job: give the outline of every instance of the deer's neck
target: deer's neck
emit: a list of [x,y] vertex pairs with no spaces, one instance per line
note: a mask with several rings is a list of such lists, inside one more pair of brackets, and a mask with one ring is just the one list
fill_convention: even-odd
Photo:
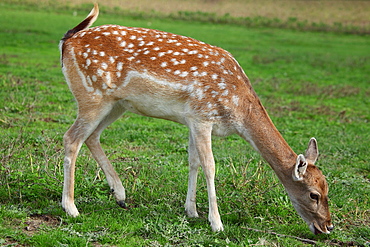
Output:
[[296,161],[297,155],[290,147],[276,128],[259,100],[257,100],[256,104],[249,104],[247,107],[243,122],[244,127],[240,133],[240,135],[250,143],[262,156],[270,165],[273,169],[283,184],[291,175],[292,168]]

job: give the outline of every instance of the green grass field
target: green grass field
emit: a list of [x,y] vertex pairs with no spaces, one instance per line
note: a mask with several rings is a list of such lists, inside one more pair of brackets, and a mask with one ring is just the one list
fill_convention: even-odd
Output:
[[331,211],[335,228],[332,234],[314,236],[295,212],[282,186],[271,169],[251,147],[239,137],[214,138],[213,146],[217,167],[216,184],[219,206],[225,228],[225,232],[213,233],[207,222],[208,205],[205,178],[200,174],[197,197],[200,219],[186,218],[183,206],[186,197],[187,177],[187,129],[183,126],[167,121],[127,114],[109,127],[102,136],[102,144],[120,176],[126,189],[129,209],[120,209],[111,196],[104,176],[86,147],[82,148],[77,164],[76,177],[76,203],[82,216],[76,218],[67,217],[60,206],[63,177],[63,134],[73,122],[76,115],[76,106],[60,70],[58,43],[63,34],[82,20],[90,10],[91,5],[76,14],[63,8],[36,10],[30,10],[21,5],[0,4],[0,124],[1,130],[0,151],[0,246],[286,246],[309,246],[313,244],[320,246],[370,246],[370,156],[369,151],[370,129],[370,37],[366,36],[319,32],[305,32],[272,28],[247,28],[242,26],[189,21],[126,17],[102,12],[95,25],[113,23],[122,25],[154,28],[192,37],[223,48],[231,52],[241,64],[277,127],[297,154],[304,152],[309,138],[313,136],[317,138],[321,155],[317,164],[327,177]]

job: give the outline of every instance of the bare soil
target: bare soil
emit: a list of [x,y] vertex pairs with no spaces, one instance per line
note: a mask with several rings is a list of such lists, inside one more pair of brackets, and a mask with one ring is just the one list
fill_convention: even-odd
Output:
[[35,215],[31,215],[27,221],[26,220],[24,230],[27,234],[28,235],[32,235],[37,232],[43,227],[56,227],[62,224],[61,220],[55,216],[45,215],[33,214]]

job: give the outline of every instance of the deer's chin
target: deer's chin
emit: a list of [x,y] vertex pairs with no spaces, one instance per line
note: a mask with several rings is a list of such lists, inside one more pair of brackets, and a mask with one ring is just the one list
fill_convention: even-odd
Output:
[[317,235],[317,234],[321,234],[322,232],[315,227],[314,223],[311,223],[309,226],[310,231],[314,234]]

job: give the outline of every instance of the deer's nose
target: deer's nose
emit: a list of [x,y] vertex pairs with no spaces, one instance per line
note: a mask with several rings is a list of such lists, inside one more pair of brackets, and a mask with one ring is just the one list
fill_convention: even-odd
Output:
[[335,228],[333,227],[335,226],[331,225],[326,227],[329,232],[330,232]]

